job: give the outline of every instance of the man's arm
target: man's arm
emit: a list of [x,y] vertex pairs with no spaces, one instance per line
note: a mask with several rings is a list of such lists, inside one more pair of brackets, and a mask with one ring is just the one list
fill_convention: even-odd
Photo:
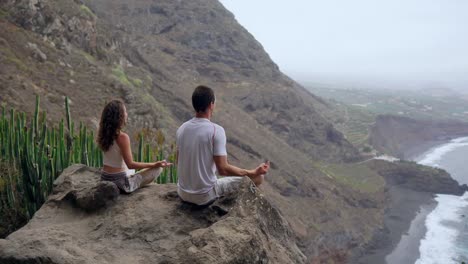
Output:
[[260,164],[257,168],[250,170],[237,167],[229,164],[227,160],[227,156],[214,156],[214,161],[216,165],[218,172],[221,176],[247,176],[251,178],[259,175],[266,174],[268,171],[269,167],[269,163],[264,163]]
[[269,162],[264,163],[260,164],[257,168],[250,170],[237,167],[229,164],[227,160],[226,141],[227,143],[225,132],[222,127],[218,126],[218,131],[214,134],[213,151],[213,158],[217,168],[218,172],[221,176],[248,176],[253,180],[259,176],[267,173],[269,168]]

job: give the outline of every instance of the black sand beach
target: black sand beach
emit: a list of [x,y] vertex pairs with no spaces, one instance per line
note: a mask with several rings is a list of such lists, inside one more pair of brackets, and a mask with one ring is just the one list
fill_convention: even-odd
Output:
[[[392,186],[388,191],[391,198],[389,202],[389,206],[386,211],[384,221],[385,225],[385,229],[375,236],[373,243],[368,247],[368,251],[355,263],[386,263],[386,257],[392,253],[399,243],[403,235],[408,234],[412,221],[418,216],[424,222],[425,217],[436,205],[435,201],[432,194],[423,192],[419,192],[395,186]],[[406,250],[409,254],[398,256],[400,258],[390,257],[388,263],[396,263],[401,264],[408,263],[412,263],[419,258],[419,242],[424,236],[426,229],[424,224],[418,226],[417,230],[412,231],[410,240],[418,243],[411,246],[417,250]],[[389,262],[396,259],[406,259],[408,262]],[[420,216],[419,213],[426,214]]]
[[[391,186],[388,190],[388,194],[390,198],[389,205],[386,210],[384,219],[385,229],[375,236],[372,243],[368,247],[367,251],[358,259],[354,262],[359,264],[378,263],[398,264],[413,263],[419,258],[419,245],[427,230],[424,224],[426,217],[435,207],[437,203],[434,199],[434,195],[430,193],[416,191],[396,186]],[[405,150],[404,156],[409,160],[415,160],[435,147],[451,141],[449,140],[437,140],[427,142],[418,146],[413,146]],[[404,244],[408,247],[404,250],[398,249]],[[401,240],[402,245],[399,244]]]
[[432,141],[428,141],[424,143],[417,146],[412,146],[407,149],[404,150],[404,159],[407,160],[411,160],[415,161],[430,150],[438,146],[442,145],[451,141],[452,140],[436,140]]
[[392,252],[391,254],[387,255],[386,260],[388,264],[415,263],[420,256],[419,248],[422,240],[427,232],[427,229],[425,224],[426,218],[436,207],[437,203],[433,203],[428,205],[422,205],[419,211],[416,216],[411,223],[410,227],[407,233],[403,235],[400,241]]

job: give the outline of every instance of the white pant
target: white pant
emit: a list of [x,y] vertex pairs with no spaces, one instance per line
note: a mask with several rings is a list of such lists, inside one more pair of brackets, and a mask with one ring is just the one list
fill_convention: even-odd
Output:
[[179,197],[184,201],[199,205],[203,205],[208,203],[218,198],[229,194],[234,192],[238,190],[239,186],[243,179],[243,177],[238,177],[232,176],[234,177],[224,177],[216,180],[214,187],[208,192],[203,194],[193,194],[182,191],[179,187],[178,191]]

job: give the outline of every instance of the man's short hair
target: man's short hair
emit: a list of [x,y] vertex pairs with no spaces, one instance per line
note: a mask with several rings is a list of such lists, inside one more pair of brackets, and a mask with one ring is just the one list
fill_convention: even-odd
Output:
[[211,103],[214,103],[215,101],[214,91],[210,88],[206,86],[201,85],[197,87],[196,87],[192,95],[192,104],[196,112],[199,113],[205,112]]

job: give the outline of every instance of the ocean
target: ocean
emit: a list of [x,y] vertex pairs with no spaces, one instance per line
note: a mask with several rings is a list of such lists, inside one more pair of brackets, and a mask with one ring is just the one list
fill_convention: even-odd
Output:
[[[419,250],[419,258],[415,264],[459,264],[463,262],[468,263],[468,192],[461,196],[446,195],[438,194],[436,197],[437,204],[434,210],[428,213],[424,222],[426,229],[425,237],[420,241]],[[468,137],[453,139],[451,142],[433,148],[414,160],[421,164],[443,168],[450,173],[452,177],[461,184],[468,184]]]

